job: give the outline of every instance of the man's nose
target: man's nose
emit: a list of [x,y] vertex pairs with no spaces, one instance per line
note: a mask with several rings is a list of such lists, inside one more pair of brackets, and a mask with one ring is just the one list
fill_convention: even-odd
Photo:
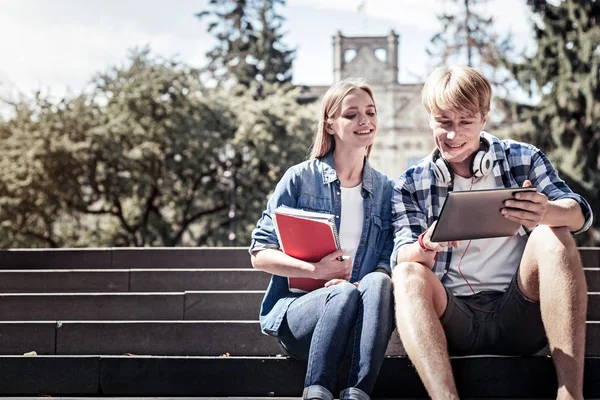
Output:
[[447,132],[447,138],[451,140],[455,137],[455,133],[454,130],[450,130],[452,131]]

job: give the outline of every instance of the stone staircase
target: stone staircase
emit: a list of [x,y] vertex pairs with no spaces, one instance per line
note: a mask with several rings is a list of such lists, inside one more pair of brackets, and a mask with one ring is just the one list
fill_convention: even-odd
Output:
[[[18,249],[0,250],[0,396],[80,396],[91,397],[138,396],[259,397],[300,397],[306,364],[284,357],[275,339],[261,334],[257,320],[262,297],[269,281],[269,275],[252,269],[246,248],[132,248],[42,250]],[[551,359],[544,354],[532,357],[509,357],[487,356],[453,358],[452,362],[461,396],[473,398],[550,398],[555,396],[556,379]],[[580,248],[588,284],[588,308],[585,398],[600,397],[600,248]],[[406,357],[398,337],[394,332],[373,396],[381,398],[419,398],[427,396],[414,368]],[[339,383],[346,379],[342,371]]]

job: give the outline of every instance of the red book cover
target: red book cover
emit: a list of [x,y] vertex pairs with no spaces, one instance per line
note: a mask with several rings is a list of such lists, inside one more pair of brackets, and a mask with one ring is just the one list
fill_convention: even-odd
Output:
[[[311,262],[318,262],[325,256],[334,252],[339,249],[339,241],[333,215],[305,212],[288,208],[284,208],[282,212],[290,213],[296,211],[304,215],[292,215],[280,213],[280,209],[276,210],[274,214],[275,225],[277,229],[280,245],[284,253],[300,260]],[[307,278],[288,278],[290,292],[308,292],[323,287],[326,281]]]

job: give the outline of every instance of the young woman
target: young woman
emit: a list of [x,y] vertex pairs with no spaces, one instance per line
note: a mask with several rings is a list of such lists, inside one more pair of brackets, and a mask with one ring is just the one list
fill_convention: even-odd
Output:
[[[290,168],[279,182],[252,234],[251,254],[253,267],[273,275],[262,304],[260,322],[264,333],[274,336],[289,355],[308,362],[303,399],[333,399],[338,370],[347,352],[351,358],[348,382],[340,394],[339,399],[368,399],[375,383],[393,328],[393,305],[389,265],[393,242],[391,227],[391,201],[394,182],[369,166],[368,158],[377,130],[377,110],[372,91],[363,80],[348,79],[333,85],[324,96],[318,129],[314,141],[310,159]],[[327,256],[315,263],[304,262],[281,252],[271,214],[280,205],[335,215],[342,249]],[[305,294],[291,293],[288,288],[287,277],[306,277],[327,280],[325,287]]]

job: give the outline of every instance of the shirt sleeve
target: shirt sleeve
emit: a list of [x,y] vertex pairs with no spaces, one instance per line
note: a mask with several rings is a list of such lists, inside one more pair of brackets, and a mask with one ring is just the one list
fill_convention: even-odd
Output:
[[535,147],[531,159],[531,166],[528,178],[532,183],[532,185],[539,189],[551,201],[570,198],[578,202],[581,207],[585,220],[583,227],[577,231],[572,233],[577,234],[586,231],[592,225],[593,219],[593,214],[592,209],[588,202],[581,196],[573,192],[564,181],[560,179],[557,172],[543,152]]
[[427,229],[427,217],[419,205],[418,198],[425,199],[430,193],[424,191],[420,192],[416,191],[411,177],[404,173],[395,184],[392,201],[392,222],[394,231],[393,248],[390,261],[392,270],[396,267],[398,251],[402,246],[416,242],[419,235]]
[[278,206],[285,205],[291,207],[296,207],[299,180],[294,168],[288,169],[277,185],[267,204],[267,208],[262,213],[261,217],[251,235],[252,241],[249,249],[250,255],[257,251],[268,249],[279,249],[280,247],[272,217],[272,213]]
[[[390,260],[393,249],[394,242],[393,239],[394,238],[393,231],[393,226],[388,226],[382,228],[384,232],[387,232],[384,247],[378,262],[377,268],[382,268],[391,276]],[[384,207],[390,207],[388,210],[391,208],[391,203],[394,190],[394,184],[392,180],[386,177],[386,184],[384,190]],[[388,223],[391,225],[391,221]]]

